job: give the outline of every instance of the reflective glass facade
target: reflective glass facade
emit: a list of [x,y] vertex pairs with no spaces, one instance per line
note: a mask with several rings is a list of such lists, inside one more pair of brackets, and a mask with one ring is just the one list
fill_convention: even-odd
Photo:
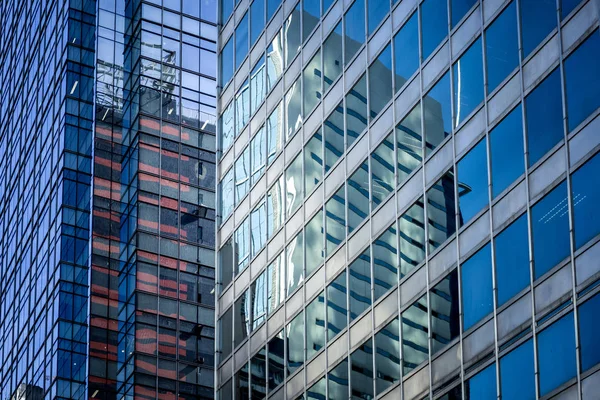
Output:
[[450,0],[336,1],[220,0],[217,182],[217,315],[216,388],[219,399],[475,399],[552,398],[595,399],[600,391],[598,325],[592,316],[598,313],[600,241],[597,179],[600,120],[598,66],[600,39],[598,7],[593,1],[507,2]]
[[217,2],[201,0],[86,0],[0,2],[0,68],[1,72],[0,155],[1,238],[0,281],[0,399],[93,399],[147,398],[212,399],[214,394],[215,164],[216,138]]

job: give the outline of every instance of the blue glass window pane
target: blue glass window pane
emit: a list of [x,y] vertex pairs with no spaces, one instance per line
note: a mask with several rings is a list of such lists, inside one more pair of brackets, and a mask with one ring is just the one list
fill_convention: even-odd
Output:
[[458,192],[459,200],[459,222],[461,225],[467,222],[479,212],[482,208],[488,204],[487,154],[486,151],[486,140],[482,140],[474,147],[458,162],[457,167]]
[[332,339],[346,327],[347,323],[347,297],[346,272],[342,272],[334,281],[327,286],[327,339],[328,341]]
[[394,37],[395,79],[395,90],[397,91],[403,86],[407,79],[411,77],[419,67],[419,51],[418,22],[417,12],[415,12]]
[[515,1],[512,1],[508,6],[486,31],[485,35],[486,43],[487,74],[488,84],[487,90],[489,94],[517,67],[519,62],[517,21],[517,17]]
[[[329,171],[333,165],[337,162],[344,152],[344,110],[341,102],[326,120],[323,125],[325,144],[325,172]],[[365,81],[365,87],[366,85],[366,79]]]
[[307,278],[323,261],[324,255],[324,241],[323,216],[323,212],[321,209],[305,227],[305,256],[306,274]]
[[265,26],[265,17],[264,0],[254,0],[250,8],[251,17],[250,23],[251,23],[250,48],[253,45]]
[[575,248],[579,248],[600,232],[600,213],[598,210],[598,204],[600,204],[600,177],[597,175],[600,170],[600,154],[596,154],[593,158],[588,161],[572,175],[572,190],[574,222]]
[[325,377],[322,377],[309,388],[306,392],[306,399],[308,400],[312,399],[321,400],[326,400],[326,381]]
[[481,39],[477,39],[453,66],[454,80],[454,100],[455,128],[482,102],[484,97],[483,82],[483,69],[482,58]]
[[288,374],[292,373],[298,368],[302,366],[304,362],[304,314],[302,310],[287,326],[285,330],[286,337],[287,357],[287,366]]
[[373,388],[373,354],[372,341],[368,340],[350,355],[350,361],[351,365],[350,369],[351,373],[350,382],[351,387],[350,390],[353,398],[360,399],[371,399],[374,397]]
[[324,292],[322,292],[306,306],[306,359],[308,360],[318,352],[325,344],[325,299]]
[[532,339],[530,339],[500,359],[501,390],[503,398],[510,399],[532,400],[536,398],[535,389],[535,378],[534,365],[533,344]]
[[490,244],[488,243],[474,255],[462,264],[461,276],[462,288],[462,303],[464,331],[466,331],[488,314],[492,312],[493,291],[492,290],[492,273]]
[[[346,96],[346,115],[347,143],[349,147],[354,141],[363,131],[366,127],[368,122],[367,117],[368,110],[367,107],[367,81],[366,74],[364,74]],[[341,102],[338,108],[341,109]]]
[[373,257],[374,302],[376,300],[397,285],[398,280],[397,243],[396,227],[394,223],[379,237],[372,244]]
[[399,381],[400,377],[400,349],[399,326],[399,320],[397,317],[375,335],[375,355],[376,377],[376,393],[379,394],[390,386]]
[[500,306],[530,284],[529,261],[527,216],[525,213],[503,231],[495,238],[496,272],[496,279],[498,299],[498,306]]
[[598,74],[600,70],[600,35],[598,31],[594,31],[565,61],[565,82],[567,105],[568,125],[569,133],[573,130],[600,106],[600,78]]
[[394,141],[393,134],[390,134],[375,150],[371,155],[371,180],[373,201],[378,206],[395,188],[394,164]]
[[226,20],[227,21],[233,10],[233,5],[234,1],[232,0],[221,0],[221,24],[225,25]]
[[554,189],[532,208],[532,229],[534,260],[535,279],[537,279],[552,268],[569,255],[570,250],[568,206],[566,180]]
[[520,176],[524,173],[524,153],[522,127],[522,112],[520,104],[503,120],[490,132],[491,175],[492,183],[492,196],[493,198],[500,194],[516,180]]
[[523,58],[527,57],[550,33],[557,26],[556,7],[555,0],[521,0],[520,5],[522,45],[523,49]]
[[237,70],[241,63],[247,55],[248,51],[248,13],[246,13],[236,28],[235,33],[235,40],[236,44],[235,53],[235,69]]
[[600,334],[600,320],[598,317],[598,310],[600,310],[600,294],[596,294],[595,296],[579,306],[579,328],[580,344],[581,366],[582,372],[587,370],[600,362],[600,342],[598,338]]
[[424,60],[428,58],[431,54],[448,34],[448,25],[447,4],[447,0],[425,0],[421,5],[422,48],[422,59]]
[[321,15],[320,12],[320,0],[303,0],[303,20],[302,24],[303,34],[303,43],[312,32],[319,21]]
[[428,314],[427,299],[424,295],[401,314],[403,372],[403,376],[407,374],[428,359],[429,346],[428,345]]
[[413,170],[419,166],[423,159],[421,117],[421,103],[419,103],[413,109],[396,127],[395,131],[396,133],[397,157],[398,183],[403,182]]
[[390,9],[390,5],[389,0],[378,0],[374,1],[368,1],[368,32],[369,36],[373,33]]
[[472,400],[477,400],[496,399],[496,365],[492,364],[465,382],[465,398]]
[[329,7],[333,4],[334,0],[323,0],[323,14],[324,14],[328,11]]
[[349,265],[350,309],[350,321],[355,319],[371,305],[371,286],[370,249],[368,249]]
[[369,215],[369,173],[368,162],[365,160],[349,179],[347,184],[348,196],[348,231],[349,233],[359,226],[362,221]]
[[281,0],[267,0],[267,21],[269,21],[281,3]]
[[400,248],[400,261],[401,277],[405,276],[409,272],[421,263],[425,258],[425,232],[424,209],[422,197],[404,213],[399,219],[400,241],[399,250]]
[[348,399],[348,388],[349,384],[348,375],[348,362],[346,358],[334,368],[328,374],[328,380],[329,400],[339,400]]
[[423,112],[426,144],[425,145],[426,157],[448,136],[452,133],[452,117],[451,106],[450,83],[450,75],[448,71],[435,85],[427,94],[423,101]]
[[365,24],[365,7],[364,0],[356,0],[345,15],[344,20],[344,31],[345,53],[344,64],[347,65],[365,41],[365,35],[366,31]]
[[561,0],[561,19],[563,19],[569,15],[577,6],[581,1],[582,0]]
[[386,104],[391,100],[393,92],[392,61],[392,55],[391,44],[388,44],[384,50],[380,53],[375,62],[372,63],[369,67],[369,80],[370,118],[373,119],[381,112]]
[[452,23],[451,28],[454,28],[473,6],[478,0],[451,0],[451,21]]
[[345,187],[344,185],[327,201],[325,206],[326,220],[326,251],[328,255],[333,253],[337,247],[345,238],[346,225],[345,212]]
[[231,38],[226,44],[223,49],[220,57],[221,67],[220,75],[221,83],[222,88],[229,82],[232,77],[233,73],[233,38]]
[[342,35],[342,23],[340,22],[325,41],[323,44],[323,91],[325,92],[335,80],[342,74],[343,65]]
[[459,298],[458,281],[458,270],[455,269],[435,286],[430,293],[431,321],[432,355],[441,350],[453,340],[459,336],[460,332]]
[[544,396],[551,391],[572,378],[576,376],[576,355],[573,313],[571,312],[560,319],[538,334],[538,354],[539,376],[540,396]]
[[456,232],[455,213],[455,205],[454,176],[453,172],[449,171],[426,192],[427,205],[428,238],[429,250],[432,251],[438,247]]
[[534,164],[545,154],[560,141],[564,138],[563,121],[562,115],[561,86],[559,70],[557,68],[525,98],[525,105],[528,149],[530,166]]

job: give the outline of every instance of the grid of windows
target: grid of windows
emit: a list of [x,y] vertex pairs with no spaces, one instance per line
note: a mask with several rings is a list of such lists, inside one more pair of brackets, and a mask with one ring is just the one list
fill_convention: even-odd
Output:
[[[523,362],[531,373],[519,381],[523,393],[555,394],[586,377],[574,367],[558,377],[551,371],[534,375],[555,353],[546,343],[554,343],[559,335],[575,335],[574,327],[584,321],[571,312],[597,291],[591,274],[558,290],[556,282],[571,275],[575,259],[596,246],[598,230],[584,220],[587,212],[593,221],[597,212],[588,207],[596,196],[590,173],[598,156],[590,149],[574,151],[577,135],[588,137],[598,107],[587,93],[598,93],[597,80],[589,76],[597,61],[590,55],[600,36],[594,24],[582,37],[572,38],[561,32],[576,20],[563,17],[557,30],[558,12],[536,14],[526,2],[514,0],[487,12],[480,2],[425,0],[410,10],[387,2],[354,1],[336,8],[303,0],[281,17],[284,26],[272,37],[263,37],[268,50],[283,49],[274,83],[258,90],[260,99],[241,125],[223,120],[232,108],[247,106],[238,100],[244,73],[223,84],[219,139],[223,172],[219,194],[221,213],[218,229],[225,244],[220,251],[218,289],[222,305],[218,339],[220,398],[229,398],[243,358],[273,351],[274,363],[266,366],[269,385],[261,386],[261,395],[313,398],[389,396],[411,398],[486,398],[515,385],[511,365]],[[275,112],[282,128],[265,139],[267,149],[276,148],[259,178],[238,197],[229,196],[232,170],[237,180],[237,164],[267,124]],[[262,319],[237,342],[226,336],[248,317],[235,313],[235,303],[261,279],[270,281],[259,297],[275,300]],[[267,233],[259,242],[263,248],[252,254],[241,269],[234,270],[245,255],[246,224],[266,198]],[[554,46],[556,36],[567,43],[561,56],[529,76],[542,57],[535,48]],[[567,363],[579,356],[572,340],[558,354]],[[324,16],[318,29],[305,14],[309,7],[313,16]],[[588,12],[591,2],[569,7],[571,12]],[[565,166],[566,152],[579,152],[576,160]],[[521,312],[518,326],[508,321]],[[562,172],[550,172],[558,162]],[[261,54],[260,43],[251,53]],[[570,318],[569,330],[561,321]]]

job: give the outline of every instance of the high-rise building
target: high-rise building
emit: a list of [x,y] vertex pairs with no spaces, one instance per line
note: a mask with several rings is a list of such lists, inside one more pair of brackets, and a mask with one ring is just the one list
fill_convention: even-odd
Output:
[[215,385],[219,399],[496,399],[600,399],[600,221],[600,42],[598,1],[386,0],[220,0],[217,182],[217,341]]
[[0,202],[0,399],[183,399],[214,398],[215,159],[217,6],[214,0],[89,0],[27,1],[6,0],[0,1]]

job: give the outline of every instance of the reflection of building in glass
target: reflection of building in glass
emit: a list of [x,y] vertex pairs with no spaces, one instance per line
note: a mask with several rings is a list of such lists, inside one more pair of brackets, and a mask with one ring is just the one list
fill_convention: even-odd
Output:
[[[582,216],[587,197],[600,200],[588,183],[599,152],[581,145],[591,139],[598,107],[594,75],[600,43],[596,17],[590,18],[586,33],[567,35],[582,15],[596,15],[589,0],[556,6],[511,1],[484,9],[481,2],[425,0],[412,8],[395,1],[304,1],[298,2],[221,0],[218,170],[217,345],[216,396],[221,399],[253,398],[376,399],[419,399],[524,398],[595,398],[587,387],[597,380],[600,357],[588,356],[576,343],[598,353],[590,316],[600,297],[596,289],[598,268],[593,264],[600,231]],[[557,358],[565,368],[560,377],[551,368]],[[464,36],[465,27],[478,27]]]

